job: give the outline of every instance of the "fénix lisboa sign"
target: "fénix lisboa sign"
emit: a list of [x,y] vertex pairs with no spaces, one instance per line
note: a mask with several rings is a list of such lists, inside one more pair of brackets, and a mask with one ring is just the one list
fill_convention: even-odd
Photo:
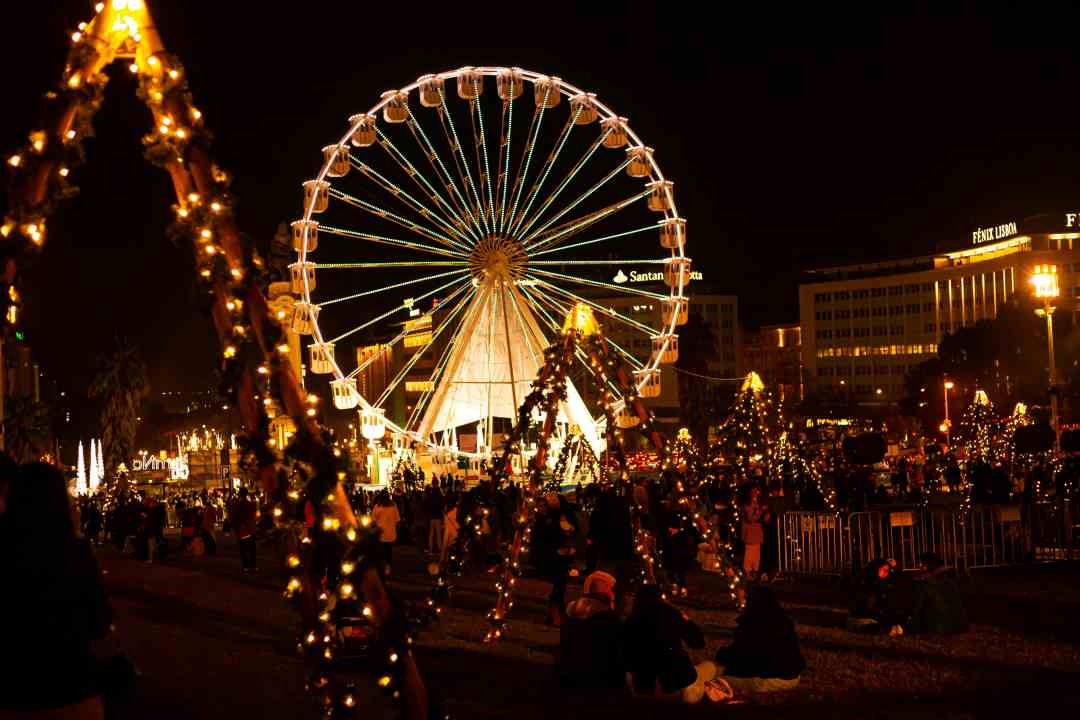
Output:
[[1010,222],[988,228],[978,228],[972,232],[972,239],[974,245],[1005,239],[1017,234],[1018,228],[1016,222]]
[[[615,284],[635,283],[660,282],[664,281],[664,274],[661,272],[649,271],[651,272],[641,272],[631,269],[628,275],[620,268],[612,280]],[[690,275],[690,279],[699,281],[703,279],[702,273],[698,271],[691,271]]]

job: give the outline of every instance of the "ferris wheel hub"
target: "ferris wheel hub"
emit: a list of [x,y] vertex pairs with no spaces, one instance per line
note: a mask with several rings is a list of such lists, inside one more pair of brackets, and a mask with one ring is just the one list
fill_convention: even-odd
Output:
[[522,279],[527,265],[527,255],[520,241],[511,237],[492,235],[481,239],[471,251],[469,259],[470,268],[473,276],[482,282],[493,280],[509,283]]

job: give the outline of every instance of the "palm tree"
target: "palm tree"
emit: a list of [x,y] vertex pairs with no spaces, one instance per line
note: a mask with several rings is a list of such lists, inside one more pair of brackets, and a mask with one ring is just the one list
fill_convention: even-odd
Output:
[[96,374],[89,388],[89,396],[102,400],[102,438],[107,477],[114,475],[118,467],[134,455],[139,410],[142,400],[148,396],[150,390],[146,365],[137,347],[118,337],[112,352],[98,357]]
[[6,450],[16,462],[22,463],[35,461],[48,446],[52,430],[52,420],[50,407],[29,397],[10,397],[5,406],[5,416],[3,420],[3,426]]

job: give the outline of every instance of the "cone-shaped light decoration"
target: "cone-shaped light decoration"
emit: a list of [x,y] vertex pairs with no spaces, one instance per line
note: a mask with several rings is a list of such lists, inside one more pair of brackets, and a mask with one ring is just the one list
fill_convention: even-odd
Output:
[[82,495],[86,493],[88,489],[87,480],[87,476],[84,458],[84,449],[81,440],[78,445],[77,470],[77,475],[76,490],[77,494]]

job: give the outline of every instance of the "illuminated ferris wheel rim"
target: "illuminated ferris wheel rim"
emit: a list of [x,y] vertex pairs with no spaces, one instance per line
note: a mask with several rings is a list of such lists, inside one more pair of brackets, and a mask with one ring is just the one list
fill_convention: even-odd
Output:
[[[428,82],[454,80],[467,73],[485,77],[498,77],[506,73],[535,85],[539,80],[549,84],[567,98],[585,97],[603,120],[614,121],[627,137],[629,149],[645,149],[644,156],[651,170],[650,181],[657,183],[666,197],[667,207],[663,212],[665,219],[680,219],[671,184],[664,175],[652,152],[628,124],[626,117],[621,116],[590,93],[566,82],[560,78],[517,67],[495,66],[463,66],[456,69],[422,76],[412,83],[397,89],[384,92],[380,100],[365,113],[350,116],[348,131],[332,147],[348,150],[350,141],[369,119],[373,121],[395,98],[406,97]],[[487,458],[485,454],[468,452],[436,442],[396,423],[383,415],[383,423],[393,434],[406,438],[432,451],[441,451],[475,459]],[[659,371],[662,355],[679,325],[679,312],[673,312],[667,322],[662,325],[665,338],[659,352],[653,352],[641,369],[648,371]],[[317,200],[313,197],[305,201],[303,216],[303,241],[298,251],[299,263],[307,263],[309,229]],[[669,298],[689,302],[685,291],[689,276],[679,271],[676,285],[669,286]],[[329,359],[334,380],[341,382],[353,377],[355,373],[346,374],[341,369],[336,358],[332,354]],[[325,183],[335,158],[326,156],[314,181]],[[383,411],[357,391],[358,404],[362,412]],[[307,273],[302,272],[302,301],[313,305]],[[314,322],[311,334],[319,345],[326,345],[319,322]],[[684,245],[681,241],[672,250],[671,258],[688,260]],[[625,408],[625,400],[619,397],[609,406],[613,413],[620,413]],[[639,392],[649,380],[644,376],[634,386]]]

